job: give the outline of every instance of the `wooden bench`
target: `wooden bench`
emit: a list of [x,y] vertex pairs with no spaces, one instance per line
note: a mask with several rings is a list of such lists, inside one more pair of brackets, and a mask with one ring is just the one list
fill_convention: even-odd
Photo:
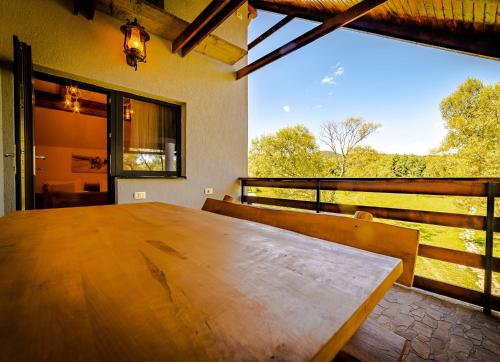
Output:
[[280,210],[243,205],[230,202],[207,198],[201,210],[203,210],[223,215],[270,225],[321,239],[338,243],[381,254],[398,258],[403,261],[403,272],[397,282],[407,286],[412,286],[418,246],[419,230],[390,225],[382,223],[353,218],[346,216],[327,214],[317,214],[285,210]]
[[361,361],[364,362],[381,362],[400,361],[405,353],[409,345],[408,341],[404,338],[384,328],[379,326],[374,322],[367,320],[357,331],[349,341],[336,356],[334,360],[336,362]]
[[[343,216],[308,213],[284,210],[277,210],[237,204],[233,203],[233,197],[225,196],[223,201],[208,198],[201,209],[223,215],[267,224],[311,236],[402,259],[403,263],[403,273],[398,280],[401,284],[411,286],[413,279],[415,263],[418,246],[418,230],[394,226],[371,221],[371,214],[365,213],[359,214],[354,218]],[[408,346],[408,340],[382,327],[367,319],[335,358],[335,362],[346,361],[379,362],[401,360]]]

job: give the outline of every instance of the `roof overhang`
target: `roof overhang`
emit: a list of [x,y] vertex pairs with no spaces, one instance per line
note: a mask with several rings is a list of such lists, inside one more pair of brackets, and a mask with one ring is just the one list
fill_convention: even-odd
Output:
[[[468,11],[465,5],[461,9],[461,16],[458,20],[457,11],[450,13],[443,8],[433,12],[434,15],[423,18],[419,15],[413,14],[417,11],[410,8],[406,9],[391,4],[395,0],[389,0],[387,4],[381,5],[376,14],[370,13],[343,26],[349,29],[365,32],[425,45],[498,60],[500,59],[500,13],[500,0],[489,0],[473,1],[483,5],[482,16],[477,16],[472,5]],[[249,3],[257,9],[264,10],[314,21],[323,22],[338,13],[333,6],[321,8],[314,4],[319,2],[299,0],[294,1],[286,0],[250,0]],[[329,0],[322,3],[334,4],[336,0]],[[462,4],[462,0],[452,2],[456,4]],[[408,3],[417,0],[409,0]],[[353,3],[357,1],[347,1]],[[452,4],[451,0],[447,2]]]

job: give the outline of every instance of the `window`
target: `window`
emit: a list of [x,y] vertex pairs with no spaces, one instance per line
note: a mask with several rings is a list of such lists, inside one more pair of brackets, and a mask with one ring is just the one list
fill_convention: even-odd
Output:
[[117,140],[117,156],[118,175],[124,177],[139,177],[143,176],[158,177],[177,177],[181,175],[180,120],[180,107],[176,105],[145,99],[129,95],[121,95],[118,103],[120,110],[121,118],[118,133],[120,137]]

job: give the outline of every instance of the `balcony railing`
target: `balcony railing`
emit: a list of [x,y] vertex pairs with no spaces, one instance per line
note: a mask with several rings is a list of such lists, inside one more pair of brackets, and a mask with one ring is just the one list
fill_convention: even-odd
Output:
[[[248,203],[332,213],[353,214],[357,211],[367,211],[377,218],[486,231],[484,254],[480,254],[425,244],[419,244],[418,256],[484,270],[484,289],[480,291],[415,274],[414,287],[482,306],[487,314],[493,309],[500,310],[500,296],[492,295],[492,282],[493,272],[500,272],[500,258],[493,256],[493,240],[494,232],[500,232],[500,217],[495,217],[495,197],[500,197],[500,178],[420,178],[404,179],[360,178],[356,179],[348,178],[337,179],[327,178],[240,178],[241,186],[241,202]],[[478,197],[486,201],[486,216],[408,209],[342,204],[322,201],[321,196],[324,191],[341,191],[400,194]],[[249,187],[258,188],[313,190],[315,197],[314,201],[310,201],[249,195],[247,192]]]

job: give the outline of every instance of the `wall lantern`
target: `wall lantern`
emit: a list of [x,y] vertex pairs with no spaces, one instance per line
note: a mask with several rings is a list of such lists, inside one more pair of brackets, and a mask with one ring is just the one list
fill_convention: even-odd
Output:
[[127,24],[122,25],[120,29],[124,35],[124,51],[126,55],[127,64],[133,67],[137,70],[137,62],[146,62],[146,42],[149,41],[150,37],[143,27],[138,24],[137,19],[131,21],[127,19]]

